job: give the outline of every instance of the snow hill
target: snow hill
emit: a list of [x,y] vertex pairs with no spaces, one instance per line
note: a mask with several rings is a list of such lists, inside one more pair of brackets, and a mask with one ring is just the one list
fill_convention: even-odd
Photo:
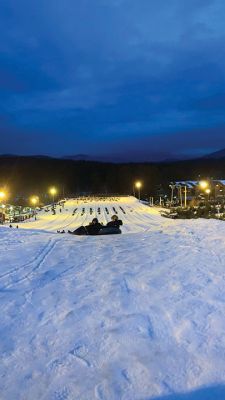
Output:
[[35,229],[43,230],[51,232],[55,232],[58,230],[73,230],[81,225],[87,225],[96,217],[104,224],[110,221],[113,214],[117,214],[119,218],[123,220],[124,225],[122,228],[123,233],[139,232],[149,230],[155,223],[158,227],[159,215],[159,210],[154,208],[150,208],[140,203],[133,197],[124,197],[114,198],[95,198],[82,200],[78,199],[71,199],[66,202],[64,208],[58,205],[56,207],[56,215],[52,214],[50,205],[37,214],[37,221],[33,220],[28,220],[20,225],[19,223],[20,228]]
[[[141,204],[133,198],[125,198],[85,201],[68,200],[61,212],[58,206],[55,216],[44,210],[37,215],[37,220],[20,224],[19,229],[0,227],[0,307],[1,311],[0,334],[0,400],[191,400],[225,400],[225,225],[222,221],[202,220],[187,221],[163,219],[157,210]],[[123,235],[78,237],[66,234],[56,234],[57,229],[72,229],[96,216],[104,223],[116,212],[124,220]]]

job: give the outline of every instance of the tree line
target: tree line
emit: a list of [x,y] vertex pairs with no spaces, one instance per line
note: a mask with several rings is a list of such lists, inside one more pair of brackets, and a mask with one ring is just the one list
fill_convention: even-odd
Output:
[[33,193],[42,195],[47,192],[47,188],[52,185],[57,187],[61,195],[68,196],[74,194],[86,194],[90,193],[95,194],[99,193],[106,194],[114,193],[123,194],[132,194],[134,182],[140,179],[143,183],[143,187],[142,192],[143,196],[155,196],[159,190],[159,186],[167,192],[169,183],[176,180],[197,180],[201,178],[211,177],[215,179],[225,179],[225,159],[216,160],[212,159],[200,159],[183,161],[154,163],[108,163],[88,161],[79,161],[42,157],[9,156],[0,156],[0,187],[7,186],[12,197],[29,195]]

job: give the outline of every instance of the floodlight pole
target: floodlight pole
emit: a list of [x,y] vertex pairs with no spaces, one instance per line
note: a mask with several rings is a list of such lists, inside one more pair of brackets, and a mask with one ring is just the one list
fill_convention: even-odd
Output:
[[179,184],[178,191],[180,199],[180,204],[182,208],[183,206],[182,191],[182,186],[180,185]]
[[1,204],[1,222],[3,226],[4,217],[3,219],[3,208]]
[[171,205],[173,202],[173,195],[174,187],[175,186],[171,185]]
[[171,206],[173,204],[174,194],[174,190],[176,187],[176,185],[172,183],[170,186],[171,190]]
[[184,206],[186,209],[187,205],[187,187],[185,184],[184,189]]

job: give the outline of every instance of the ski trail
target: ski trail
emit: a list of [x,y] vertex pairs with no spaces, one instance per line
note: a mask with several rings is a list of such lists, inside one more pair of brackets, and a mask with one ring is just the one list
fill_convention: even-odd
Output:
[[51,237],[46,244],[40,250],[34,257],[25,263],[19,266],[12,269],[13,270],[8,271],[1,275],[0,276],[0,281],[4,278],[6,278],[10,276],[15,274],[15,273],[19,271],[21,272],[26,268],[30,266],[30,265],[34,263],[34,261],[38,258],[44,253],[46,249],[52,241]]
[[[54,249],[58,243],[60,239],[50,239],[48,243],[44,248],[36,259],[30,264],[27,265],[32,267],[31,268],[31,269],[23,275],[21,277],[21,272],[19,269],[20,275],[20,277],[10,276],[10,278],[11,282],[5,285],[1,290],[5,290],[10,288],[23,282],[29,278],[30,279],[35,272],[40,268],[46,259]],[[24,272],[25,268],[23,268]]]
[[[37,229],[42,229],[46,231],[53,231],[69,229],[73,230],[82,225],[89,224],[95,216],[98,218],[100,222],[106,224],[113,214],[117,214],[119,218],[123,220],[123,233],[145,232],[161,228],[165,222],[156,209],[141,204],[136,200],[132,198],[125,198],[120,201],[119,199],[111,201],[107,200],[103,201],[85,200],[86,201],[69,200],[65,203],[65,207],[60,214],[57,208],[56,216],[43,212],[38,215],[38,221],[34,222],[27,222],[21,225],[22,228]],[[75,208],[77,208],[76,215],[72,215]],[[106,213],[106,206],[109,212],[110,213]],[[93,213],[89,212],[92,207]],[[84,214],[82,211],[83,207],[85,210]],[[122,211],[121,206],[125,212]],[[98,211],[100,208],[100,214]]]

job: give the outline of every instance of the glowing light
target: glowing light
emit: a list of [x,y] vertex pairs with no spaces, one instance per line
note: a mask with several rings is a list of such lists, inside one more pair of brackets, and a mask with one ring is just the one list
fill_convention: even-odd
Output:
[[212,193],[211,192],[211,190],[209,188],[204,191],[208,194]]
[[142,183],[139,181],[138,180],[135,184],[135,186],[138,190],[139,189],[142,187]]
[[0,200],[4,199],[6,197],[6,193],[4,191],[0,191]]
[[206,189],[208,186],[208,182],[206,181],[201,181],[200,180],[199,185],[201,188],[202,189]]
[[49,193],[53,196],[57,193],[57,189],[55,187],[51,187],[49,190]]
[[33,196],[30,198],[30,203],[31,201],[32,205],[36,206],[34,205],[38,205],[36,204],[40,201],[39,200],[38,196]]

